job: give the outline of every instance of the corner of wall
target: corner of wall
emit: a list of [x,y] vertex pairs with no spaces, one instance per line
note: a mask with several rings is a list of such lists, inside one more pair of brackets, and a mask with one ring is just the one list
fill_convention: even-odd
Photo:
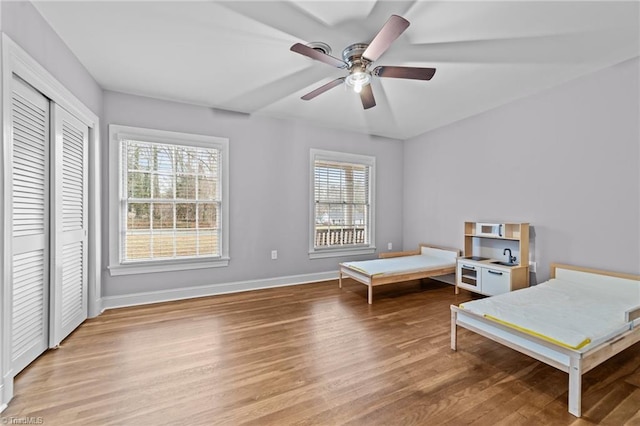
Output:
[[[0,414],[6,409],[13,395],[13,378],[9,376],[6,366],[9,363],[5,361],[7,352],[3,344],[0,350]],[[0,95],[5,88],[2,87],[4,81],[3,72],[4,35],[2,31],[2,9],[3,5],[0,0]],[[0,199],[0,241],[4,241],[4,210],[4,173],[0,173],[0,193],[2,196]],[[4,244],[0,244],[0,277],[4,277]],[[0,315],[0,342],[4,341],[5,326],[4,315]],[[0,137],[0,164],[4,164],[4,137]],[[0,306],[5,312],[4,297],[5,290],[4,286],[0,286]],[[3,103],[0,96],[0,129],[4,129],[3,114]]]

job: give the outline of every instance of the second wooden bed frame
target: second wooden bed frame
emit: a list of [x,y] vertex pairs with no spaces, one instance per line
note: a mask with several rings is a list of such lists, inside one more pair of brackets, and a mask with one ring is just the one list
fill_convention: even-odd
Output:
[[[448,267],[436,268],[418,271],[379,275],[379,276],[366,274],[351,268],[347,265],[341,263],[339,270],[339,287],[342,288],[342,282],[343,276],[347,276],[359,282],[368,286],[368,303],[372,305],[372,297],[373,287],[388,284],[426,278],[454,273],[456,272],[456,266]],[[417,250],[384,253],[380,253],[379,258],[383,259],[396,257],[420,255],[423,247],[428,247],[453,252],[459,257],[461,252],[460,250],[424,244],[420,244]]]
[[[582,375],[629,347],[640,341],[640,325],[625,331],[598,345],[584,352],[569,349],[488,319],[482,316],[451,305],[451,349],[457,350],[457,326],[465,328],[527,355],[569,374],[568,397],[568,411],[577,417],[581,417],[581,393]],[[589,274],[601,275],[630,280],[640,281],[640,276],[623,274],[559,264],[551,264],[551,278],[555,278],[557,272],[562,270],[583,272]],[[630,322],[640,317],[640,306],[625,312],[626,322]]]

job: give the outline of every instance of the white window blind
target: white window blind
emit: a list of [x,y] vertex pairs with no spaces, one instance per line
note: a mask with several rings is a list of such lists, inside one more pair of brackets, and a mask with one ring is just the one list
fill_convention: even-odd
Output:
[[211,258],[220,257],[222,252],[221,218],[222,199],[221,174],[222,153],[220,149],[122,139],[121,144],[121,228],[120,249],[121,263],[168,259]]
[[371,211],[372,207],[371,192],[372,161],[341,161],[339,155],[315,155],[313,159],[313,225],[313,250],[358,248],[371,246]]

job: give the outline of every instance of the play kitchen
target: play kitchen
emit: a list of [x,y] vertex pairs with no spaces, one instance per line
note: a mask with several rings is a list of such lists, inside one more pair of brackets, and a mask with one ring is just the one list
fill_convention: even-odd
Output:
[[457,263],[456,284],[456,295],[460,288],[490,296],[508,292],[529,286],[529,223],[465,222],[465,256],[458,259]]

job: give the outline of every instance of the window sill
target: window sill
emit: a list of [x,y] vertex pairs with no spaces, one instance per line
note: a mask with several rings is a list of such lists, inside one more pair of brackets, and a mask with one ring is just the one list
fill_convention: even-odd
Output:
[[309,259],[317,259],[338,257],[371,254],[375,253],[376,249],[377,248],[369,246],[369,247],[356,248],[340,249],[331,249],[311,251],[309,253]]
[[163,261],[134,263],[130,264],[121,264],[108,267],[111,276],[166,272],[209,268],[224,267],[228,266],[230,258],[220,258],[204,260]]

